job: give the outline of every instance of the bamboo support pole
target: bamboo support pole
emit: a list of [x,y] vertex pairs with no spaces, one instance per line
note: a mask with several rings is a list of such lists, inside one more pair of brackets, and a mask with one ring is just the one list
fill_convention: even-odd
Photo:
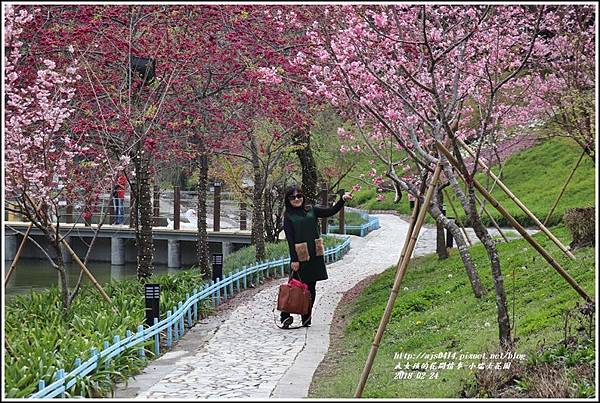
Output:
[[485,207],[483,202],[477,197],[476,198],[477,202],[480,204],[483,210],[488,217],[492,222],[493,225],[507,244],[508,240],[501,229],[497,222]]
[[[73,250],[63,237],[60,242],[61,242],[71,255],[72,257],[81,268],[86,275],[97,289],[105,300],[111,305],[116,314],[118,312],[112,301],[103,289],[101,285],[97,281],[93,275]],[[55,230],[54,225],[50,224],[52,229]]]
[[557,198],[552,207],[550,211],[546,217],[543,224],[546,225],[551,215],[554,211],[559,202],[562,197],[563,194],[566,189],[579,165],[586,153],[585,149],[580,156],[576,164],[563,186],[560,193]]
[[[87,268],[72,249],[64,237],[59,240],[66,248],[73,258],[76,261],[83,271],[98,290],[104,299],[111,305],[114,312],[118,314],[119,313],[117,309],[110,298],[105,292],[101,286],[97,281],[93,275]],[[41,203],[35,207],[35,210],[38,215]],[[56,231],[56,227],[50,223],[50,226],[53,231]],[[32,204],[31,199],[28,198]]]
[[[369,374],[371,369],[380,343],[384,332],[391,316],[392,310],[404,275],[417,241],[418,235],[423,223],[430,203],[433,195],[434,189],[439,177],[441,170],[441,166],[439,162],[436,166],[431,182],[428,188],[422,208],[419,209],[418,203],[415,203],[411,221],[410,236],[405,243],[403,250],[403,255],[399,259],[394,282],[386,307],[373,342],[358,385],[354,397],[361,397]],[[416,220],[414,218],[417,210],[419,210]]]
[[[479,163],[486,171],[486,173],[496,180],[501,189],[507,194],[512,201],[520,207],[522,211],[532,219],[540,229],[543,232],[569,257],[574,260],[576,259],[574,255],[544,226],[539,220],[510,190],[481,160]],[[457,138],[458,143],[472,156],[475,157],[474,153],[466,143],[462,139]]]
[[472,246],[472,243],[465,228],[461,221],[458,217],[458,214],[452,201],[445,189],[442,191],[445,193],[446,199],[448,202],[455,216],[455,219],[463,233],[469,244],[469,246]]
[[[496,179],[494,179],[494,180],[488,191],[490,194],[492,193],[495,186],[497,184],[498,178],[500,178],[502,174],[502,172],[506,164],[501,164],[501,166]],[[484,200],[480,210],[479,214],[480,216],[483,211],[483,209],[487,200]]]
[[[565,279],[585,301],[593,303],[592,299],[578,284],[549,254],[534,238],[530,236],[527,232],[512,216],[492,195],[488,193],[484,187],[479,182],[474,179],[472,179],[473,184],[482,195],[505,217],[506,217],[513,226],[523,237],[529,244],[533,246],[556,271]],[[445,155],[451,164],[459,170],[459,163],[450,152],[447,148],[443,146],[440,142],[436,140],[436,145],[441,152]]]
[[12,263],[6,275],[5,280],[5,288],[8,283],[9,280],[16,268],[16,265],[19,260],[20,256],[21,253],[27,241],[29,235],[33,226],[34,225],[31,221],[24,236],[16,253]]

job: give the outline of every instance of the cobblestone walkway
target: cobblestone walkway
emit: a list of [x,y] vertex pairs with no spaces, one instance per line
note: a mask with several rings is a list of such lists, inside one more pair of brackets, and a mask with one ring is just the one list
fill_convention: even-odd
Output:
[[[299,398],[306,397],[315,370],[327,351],[329,340],[329,325],[336,306],[344,293],[365,277],[379,273],[397,262],[409,224],[395,215],[377,215],[382,227],[363,238],[352,236],[351,249],[342,260],[328,265],[329,280],[317,282],[317,295],[313,312],[312,326],[307,328],[281,330],[275,326],[273,313],[278,287],[285,279],[274,281],[266,285],[224,317],[207,318],[188,332],[174,349],[151,363],[144,373],[129,381],[127,387],[118,387],[115,396],[143,399],[238,399]],[[435,250],[435,230],[423,228],[414,255],[430,253]],[[296,325],[299,318],[294,314]]]

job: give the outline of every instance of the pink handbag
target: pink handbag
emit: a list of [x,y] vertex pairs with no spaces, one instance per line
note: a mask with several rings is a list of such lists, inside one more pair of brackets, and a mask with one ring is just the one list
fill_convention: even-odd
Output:
[[291,287],[296,287],[308,290],[308,285],[304,283],[303,283],[299,280],[293,278],[289,280],[288,285]]

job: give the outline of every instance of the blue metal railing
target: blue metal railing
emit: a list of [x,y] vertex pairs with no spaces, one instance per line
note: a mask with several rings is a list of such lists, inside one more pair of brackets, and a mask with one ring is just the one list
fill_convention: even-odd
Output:
[[[363,218],[368,219],[368,222],[361,225],[345,225],[345,234],[350,233],[357,233],[362,237],[366,236],[370,232],[380,228],[379,218],[370,216],[366,213],[362,213]],[[333,232],[333,230],[339,231],[339,225],[331,224],[328,227],[328,232]]]
[[[185,320],[188,328],[192,327],[194,322],[198,320],[198,303],[209,298],[214,307],[222,302],[221,293],[223,294],[223,301],[234,294],[234,287],[238,292],[243,288],[247,288],[248,279],[257,281],[270,274],[269,270],[273,270],[273,276],[278,272],[280,276],[284,276],[284,267],[290,263],[290,258],[281,257],[277,260],[262,262],[231,272],[222,279],[205,284],[200,290],[194,288],[192,296],[186,295],[186,302],[180,302],[171,310],[167,311],[165,319],[160,321],[155,317],[153,326],[146,328],[142,325],[138,326],[136,334],[127,330],[126,336],[122,339],[117,335],[113,337],[113,345],[105,342],[102,350],[98,352],[95,348],[91,349],[90,358],[82,363],[78,357],[75,361],[75,369],[65,375],[64,369],[60,369],[55,373],[53,382],[46,386],[44,381],[40,380],[38,384],[38,391],[29,397],[31,399],[64,397],[66,391],[76,384],[79,379],[90,374],[101,364],[107,365],[110,360],[130,348],[138,346],[139,350],[139,357],[145,358],[145,342],[154,337],[154,352],[156,356],[160,355],[160,342],[161,332],[166,330],[166,345],[169,349],[173,343],[173,339],[178,340],[182,337],[185,331]],[[324,254],[326,263],[336,261],[350,249],[350,237],[345,237],[344,242],[336,247],[328,248]]]

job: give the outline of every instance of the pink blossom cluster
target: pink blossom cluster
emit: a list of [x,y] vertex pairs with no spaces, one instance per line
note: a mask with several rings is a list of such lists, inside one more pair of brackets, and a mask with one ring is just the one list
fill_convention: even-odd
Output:
[[77,199],[89,199],[109,186],[114,173],[128,163],[126,159],[111,164],[106,154],[93,147],[84,134],[75,134],[68,130],[68,120],[74,111],[73,102],[76,82],[82,78],[78,73],[77,60],[72,60],[71,64],[60,71],[53,60],[45,59],[41,61],[43,65],[32,81],[20,75],[20,64],[23,42],[19,39],[24,26],[32,21],[33,15],[22,9],[17,15],[13,6],[6,6],[5,11],[5,44],[11,51],[6,53],[4,61],[6,75],[4,84],[6,101],[5,126],[6,196],[11,199],[20,198],[32,208],[41,202],[56,206],[59,200],[66,198],[75,203]]

